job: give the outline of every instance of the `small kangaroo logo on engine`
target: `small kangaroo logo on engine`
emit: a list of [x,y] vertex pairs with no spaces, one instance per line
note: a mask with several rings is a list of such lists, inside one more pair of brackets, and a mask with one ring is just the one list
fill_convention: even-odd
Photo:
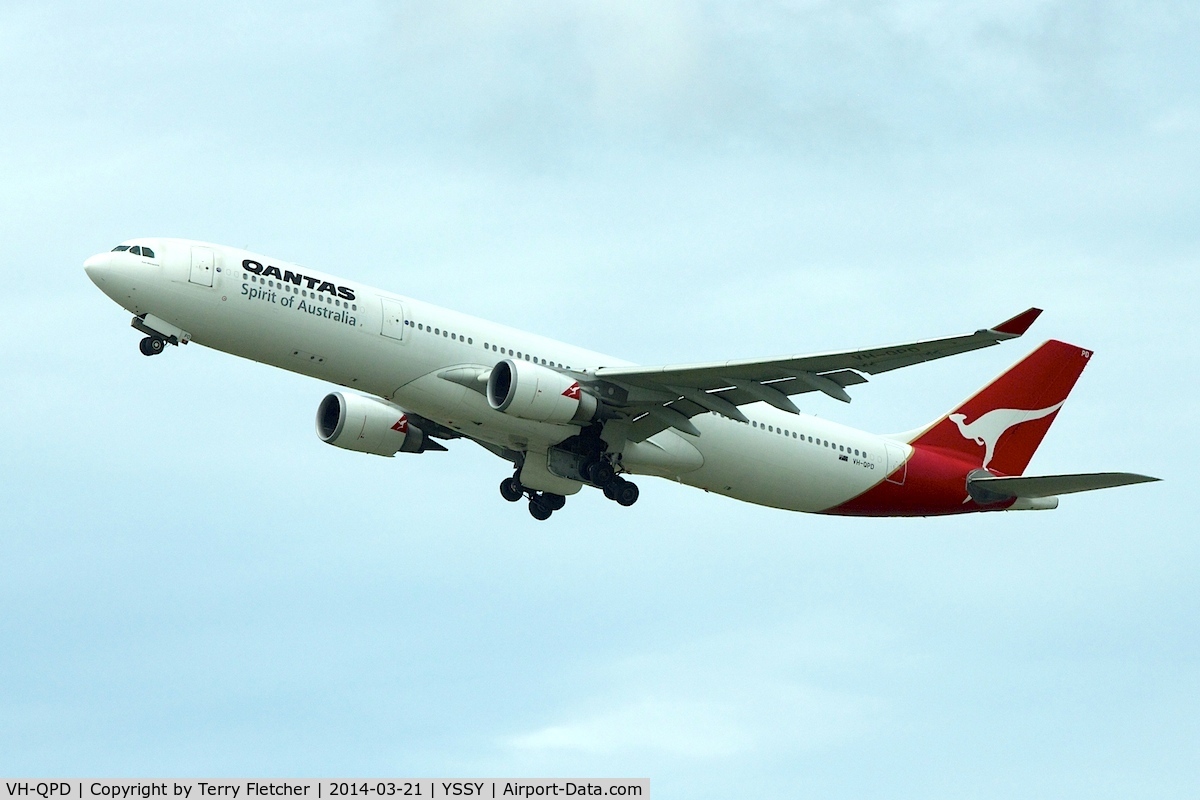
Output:
[[985,451],[982,468],[986,470],[994,455],[996,444],[1005,431],[1022,423],[1043,418],[1057,411],[1065,400],[1047,408],[1031,410],[1001,408],[987,412],[970,423],[965,423],[966,416],[960,413],[950,414],[947,418],[955,423],[964,438],[971,440],[984,447]]

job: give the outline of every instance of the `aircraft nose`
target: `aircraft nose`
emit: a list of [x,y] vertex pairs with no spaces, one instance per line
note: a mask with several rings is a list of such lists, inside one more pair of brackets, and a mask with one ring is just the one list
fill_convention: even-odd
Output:
[[111,253],[101,253],[92,256],[85,260],[83,267],[86,273],[91,280],[99,286],[103,280],[111,275],[111,269],[112,263]]

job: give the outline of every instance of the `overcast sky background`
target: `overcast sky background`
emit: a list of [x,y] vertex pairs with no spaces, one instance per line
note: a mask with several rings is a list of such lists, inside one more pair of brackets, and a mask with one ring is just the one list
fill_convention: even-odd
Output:
[[[1200,791],[1200,555],[1194,511],[1200,235],[1200,10],[1187,2],[914,2],[60,3],[0,3],[0,375],[0,504],[0,772],[9,775],[206,776],[650,776],[655,797],[1195,797]],[[460,441],[449,452],[384,460],[322,445],[311,422],[326,385],[194,346],[143,359],[125,313],[86,280],[82,260],[135,235],[181,236],[238,245],[643,363],[715,360],[870,345],[975,330],[1037,304],[1047,312],[1017,343],[872,379],[849,406],[806,395],[804,409],[879,432],[912,428],[939,415],[1047,338],[1062,338],[1097,352],[1030,469],[1034,473],[1120,469],[1164,476],[1166,483],[1067,497],[1057,511],[921,520],[845,520],[762,509],[649,478],[631,510],[585,491],[546,524],[498,496],[507,463]]]

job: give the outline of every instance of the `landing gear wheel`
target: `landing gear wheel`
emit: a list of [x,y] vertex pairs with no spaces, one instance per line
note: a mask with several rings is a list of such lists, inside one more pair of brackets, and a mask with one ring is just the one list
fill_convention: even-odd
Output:
[[151,356],[160,354],[164,349],[165,345],[165,341],[157,337],[147,336],[140,341],[139,348],[141,353],[146,356]]
[[640,493],[638,487],[633,483],[621,479],[614,492],[616,501],[621,505],[626,507],[631,506],[638,500]]
[[616,501],[617,497],[616,493],[619,487],[619,480],[613,480],[603,486],[603,492],[606,498],[610,500]]
[[593,464],[588,471],[587,477],[595,484],[599,486],[604,487],[614,480],[615,476],[615,471],[612,466],[608,461],[602,460]]
[[566,496],[550,493],[543,493],[541,496],[541,502],[552,511],[556,511],[560,510],[565,506],[566,500]]
[[543,521],[549,519],[552,513],[552,509],[548,508],[538,497],[532,497],[529,502],[529,512],[536,520]]
[[501,482],[500,487],[500,493],[505,500],[511,502],[517,502],[524,496],[524,489],[515,477],[510,477]]

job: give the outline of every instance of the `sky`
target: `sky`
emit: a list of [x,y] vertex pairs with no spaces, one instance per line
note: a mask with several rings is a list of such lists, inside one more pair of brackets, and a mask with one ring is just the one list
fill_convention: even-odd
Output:
[[[1195,308],[1200,296],[1200,11],[1187,2],[613,2],[81,3],[8,0],[0,5],[0,369],[0,510],[0,774],[34,776],[650,777],[654,797],[1195,797],[1200,791],[1200,552],[1186,486],[1198,443]],[[133,236],[178,236],[237,245],[648,365],[868,346],[976,330],[1035,305],[1047,311],[1023,340],[874,378],[847,405],[806,394],[803,410],[878,432],[910,429],[936,418],[1049,337],[1097,352],[1031,466],[1030,473],[1124,470],[1162,476],[1165,482],[1064,498],[1058,510],[905,521],[828,518],[763,509],[648,477],[629,510],[585,491],[544,524],[498,496],[509,465],[470,443],[390,461],[324,446],[312,422],[327,385],[193,345],[143,359],[125,313],[86,280],[82,260]]]

